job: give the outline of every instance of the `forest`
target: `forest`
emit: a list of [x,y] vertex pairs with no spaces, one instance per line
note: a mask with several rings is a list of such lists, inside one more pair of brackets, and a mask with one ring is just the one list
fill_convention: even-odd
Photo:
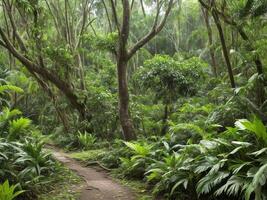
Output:
[[187,200],[267,200],[267,11],[267,0],[0,0],[0,200]]

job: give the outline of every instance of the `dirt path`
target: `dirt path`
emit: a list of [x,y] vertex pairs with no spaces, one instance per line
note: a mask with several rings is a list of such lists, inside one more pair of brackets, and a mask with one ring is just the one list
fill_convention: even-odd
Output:
[[67,154],[63,152],[53,149],[53,156],[59,161],[82,177],[83,177],[86,182],[86,185],[83,190],[81,196],[81,200],[136,200],[134,193],[129,189],[117,183],[111,179],[105,171],[100,170],[93,168],[84,167],[81,163],[73,159],[69,158]]

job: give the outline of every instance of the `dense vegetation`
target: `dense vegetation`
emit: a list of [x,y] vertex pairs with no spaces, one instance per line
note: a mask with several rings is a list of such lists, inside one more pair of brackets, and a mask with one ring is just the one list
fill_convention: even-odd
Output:
[[267,61],[267,0],[119,0],[0,0],[0,21],[0,200],[23,199],[36,199],[41,195],[52,190],[51,186],[62,181],[62,174],[70,174],[51,155],[43,146],[47,143],[55,145],[69,151],[75,151],[72,157],[91,163],[95,161],[101,166],[114,172],[117,177],[140,181],[146,184],[146,190],[153,191],[153,197],[160,196],[170,199],[249,199],[263,200],[267,198],[267,83],[266,79]]

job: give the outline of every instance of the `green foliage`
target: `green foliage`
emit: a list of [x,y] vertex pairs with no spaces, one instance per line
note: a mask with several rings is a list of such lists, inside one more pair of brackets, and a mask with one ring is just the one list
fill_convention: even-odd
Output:
[[[87,124],[93,131],[95,133],[105,138],[108,136],[110,136],[114,135],[114,132],[117,131],[118,116],[116,112],[117,108],[117,97],[108,87],[110,87],[111,85],[107,82],[107,87],[106,87],[102,86],[100,86],[96,83],[93,85],[88,86],[89,90],[88,95],[87,101],[88,99],[88,104],[92,109],[91,108],[92,115],[92,119],[89,124]],[[109,79],[110,75],[106,78]],[[102,78],[103,82],[105,81]]]
[[224,127],[231,126],[233,126],[235,121],[235,120],[245,118],[249,115],[249,111],[248,113],[247,108],[242,105],[238,100],[233,99],[222,105],[216,107],[210,114],[207,120],[207,124],[219,124]]
[[10,109],[5,107],[1,113],[0,114],[0,125],[1,129],[0,132],[0,136],[5,137],[9,140],[18,140],[26,136],[30,136],[32,130],[33,132],[35,128],[34,127],[32,124],[30,119],[22,117],[18,118],[18,116],[22,114],[19,110],[15,109],[14,110],[10,110]]
[[4,92],[13,91],[18,93],[22,93],[24,91],[20,88],[12,85],[1,85],[0,88],[0,94],[3,94]]
[[244,6],[240,8],[239,12],[239,16],[242,18],[247,16],[256,17],[261,16],[265,14],[267,9],[267,1],[265,0],[247,0]]
[[9,181],[7,180],[2,184],[0,184],[0,200],[12,200],[16,198],[18,196],[24,192],[23,190],[17,191],[16,190],[18,186],[19,185],[9,185]]
[[50,171],[53,170],[54,162],[51,158],[51,154],[44,151],[43,149],[44,143],[42,142],[30,141],[26,140],[22,147],[22,151],[18,153],[18,158],[15,163],[21,165],[25,165],[26,168],[24,169],[22,173],[32,173],[36,175],[37,176],[41,176],[42,174],[46,174]]
[[88,34],[84,36],[85,41],[89,43],[92,46],[97,49],[103,50],[107,50],[113,52],[115,49],[116,51],[116,46],[118,38],[118,34],[117,32],[113,32],[106,35],[99,35],[95,36],[91,34]]
[[203,129],[198,126],[194,124],[186,123],[183,123],[179,124],[170,124],[169,133],[171,134],[171,138],[170,142],[173,144],[178,143],[183,143],[183,144],[191,142],[195,143],[206,136],[207,135]]
[[73,56],[70,51],[68,47],[69,46],[62,46],[55,47],[51,45],[52,46],[48,46],[45,50],[46,54],[48,55],[51,60],[55,60],[56,57],[56,60],[57,64],[69,65],[73,60]]
[[[253,198],[261,200],[266,198],[266,176],[267,172],[266,161],[267,151],[262,133],[266,137],[266,128],[259,119],[255,118],[253,121],[243,120],[236,121],[236,127],[229,128],[224,132],[219,135],[210,136],[209,138],[183,144],[178,141],[172,143],[169,139],[167,134],[166,140],[151,143],[141,140],[137,142],[125,142],[125,144],[132,152],[131,156],[125,156],[121,157],[121,163],[119,169],[119,173],[129,177],[137,178],[144,177],[153,187],[154,194],[158,194],[165,193],[167,198],[174,199],[178,196],[184,199],[199,199],[203,198],[207,195],[212,199],[222,198],[223,199],[243,199],[243,197],[247,199]],[[203,130],[196,126],[191,124],[181,124],[176,127],[177,134],[184,134],[183,131],[187,128],[189,130],[199,132],[198,134],[203,135]]]
[[86,132],[84,133],[79,132],[78,139],[79,142],[81,147],[86,150],[88,150],[92,148],[96,142],[97,140],[97,138],[93,135]]
[[257,137],[257,138],[261,140],[267,145],[267,134],[265,125],[262,122],[262,121],[255,116],[254,117],[253,121],[245,120],[247,119],[239,120],[235,123],[237,128],[239,128],[241,130],[247,130],[254,133]]
[[152,147],[151,145],[145,144],[141,145],[138,143],[124,142],[127,147],[131,149],[134,153],[135,154],[141,157],[144,157],[148,155],[149,154]]
[[20,118],[13,120],[9,122],[9,130],[8,139],[12,140],[20,138],[24,136],[25,136],[26,131],[29,131],[31,124],[31,120],[27,118],[20,117]]
[[102,163],[109,168],[117,168],[121,165],[122,161],[120,158],[123,157],[127,158],[133,154],[130,150],[131,149],[126,148],[126,147],[122,140],[115,140],[109,148],[108,147],[105,153],[103,153],[101,160]]
[[22,114],[21,111],[20,111],[16,109],[10,110],[9,108],[5,107],[0,114],[0,123],[1,131],[2,133],[6,131],[7,131],[7,127],[10,121],[11,120],[17,116]]
[[153,146],[146,143],[138,143],[124,142],[127,147],[130,148],[133,154],[134,155],[130,158],[126,158],[122,157],[120,158],[122,163],[121,164],[120,169],[123,173],[125,176],[129,176],[137,178],[143,177],[146,167],[148,166],[149,160],[148,160],[152,151],[151,150]]
[[52,159],[50,154],[44,151],[42,142],[31,141],[27,140],[23,144],[16,142],[10,142],[1,138],[0,143],[0,176],[0,181],[8,180],[13,183],[18,183],[20,188],[21,188],[27,191],[22,195],[31,198],[33,198],[40,189],[47,184],[47,179],[52,175],[56,168],[56,163]]
[[197,87],[195,80],[203,79],[203,68],[207,65],[201,61],[195,58],[189,59],[185,61],[176,61],[168,56],[157,55],[150,60],[145,61],[144,66],[137,76],[140,80],[142,86],[146,89],[151,89],[155,94],[157,99],[162,99],[166,103],[170,103],[176,100],[180,96],[186,96],[195,95]]
[[1,85],[0,83],[0,108],[8,106],[10,106],[10,102],[9,102],[7,97],[8,95],[10,99],[10,97],[12,92],[21,93],[23,93],[23,89],[20,88],[16,86],[9,84]]

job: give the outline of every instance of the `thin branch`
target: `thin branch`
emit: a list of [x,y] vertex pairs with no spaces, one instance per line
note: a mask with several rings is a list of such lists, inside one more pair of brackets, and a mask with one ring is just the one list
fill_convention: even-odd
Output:
[[116,8],[115,4],[113,0],[110,0],[111,4],[112,11],[114,20],[115,21],[115,25],[117,28],[118,32],[120,32],[120,25],[118,19]]
[[59,35],[61,35],[60,32],[61,31],[57,28],[59,27],[57,19],[55,16],[49,3],[47,0],[45,0],[45,2],[51,15],[55,25],[55,27]]
[[[83,5],[84,9],[83,10],[82,25],[79,33],[77,37],[78,39],[77,44],[76,42],[75,49],[76,49],[80,46],[81,40],[81,38],[85,30],[86,26],[86,21],[88,17],[86,9],[89,3],[89,0],[86,0],[85,5]],[[91,22],[88,23],[92,23],[93,19]]]
[[129,51],[128,55],[128,59],[130,59],[136,52],[137,51],[141,48],[153,38],[155,37],[155,35],[159,33],[163,28],[166,22],[171,10],[174,3],[174,0],[170,0],[166,11],[165,12],[164,16],[161,22],[158,25],[158,17],[159,19],[161,5],[157,4],[157,11],[153,26],[149,33],[142,38],[136,43],[131,48]]
[[143,0],[140,0],[141,6],[143,13],[144,17],[146,17],[146,14]]
[[3,1],[4,4],[8,15],[9,16],[9,20],[10,20],[14,35],[15,35],[15,37],[17,40],[21,50],[24,52],[28,52],[27,51],[26,47],[22,39],[18,33],[17,30],[15,22],[13,17],[12,10],[12,5],[8,0],[7,2]]
[[112,27],[110,18],[107,7],[105,3],[105,0],[102,0],[102,3],[104,7],[108,22],[109,26],[110,32],[112,32]]
[[0,45],[6,48],[7,48],[6,44],[1,40],[0,41]]

